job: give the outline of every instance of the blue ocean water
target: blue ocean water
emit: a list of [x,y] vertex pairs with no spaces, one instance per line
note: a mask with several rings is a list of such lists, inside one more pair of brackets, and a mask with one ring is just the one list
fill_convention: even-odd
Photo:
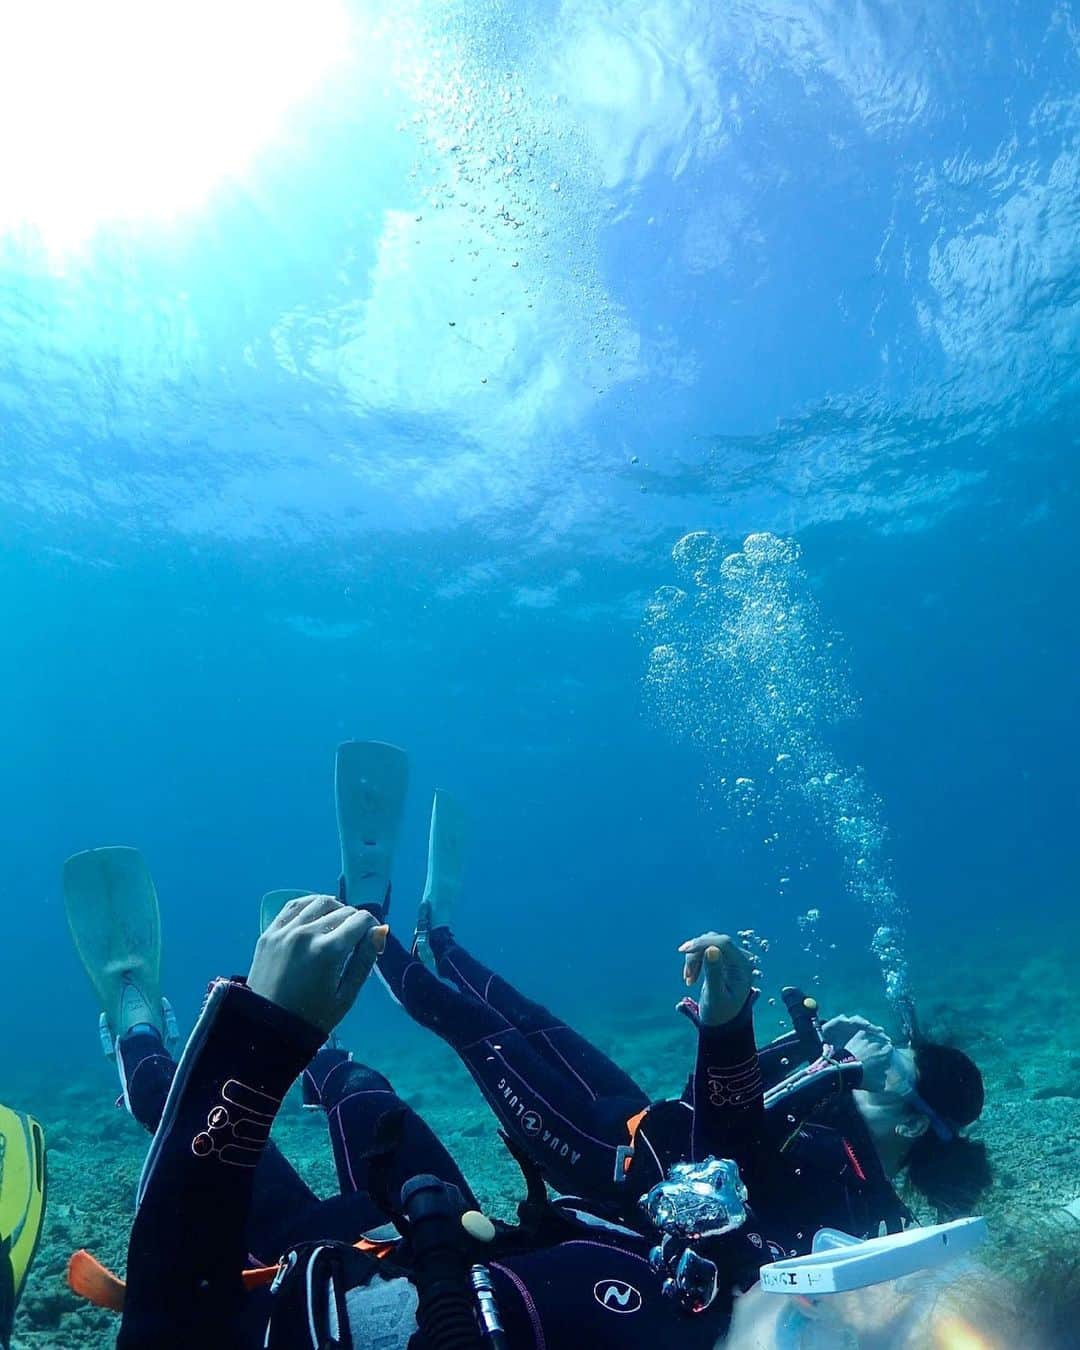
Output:
[[[90,159],[87,183],[123,182],[122,202],[61,178],[23,210],[0,142],[0,532],[0,705],[7,770],[0,781],[0,982],[9,1003],[4,1064],[79,1063],[94,1051],[96,1007],[66,936],[59,870],[68,853],[111,842],[141,847],[157,881],[165,931],[165,986],[186,1025],[211,975],[245,969],[262,891],[278,886],[333,887],[337,871],[331,780],[334,744],[351,737],[393,740],[412,753],[412,788],[392,919],[406,926],[423,877],[427,800],[436,785],[456,792],[470,819],[468,897],[459,928],[510,972],[567,1009],[679,994],[676,942],[705,927],[752,927],[781,943],[770,978],[811,977],[832,947],[878,976],[870,939],[881,918],[854,885],[835,798],[791,791],[758,767],[792,751],[777,729],[854,775],[879,835],[872,863],[903,910],[916,992],[927,953],[960,953],[974,932],[1053,943],[1074,909],[1077,729],[1080,14],[1070,0],[912,3],[444,3],[341,6],[331,58],[241,159],[168,210],[140,209],[146,165],[120,137],[118,166]],[[672,548],[702,529],[723,557],[763,531],[799,547],[791,594],[813,621],[708,670],[709,633],[675,677],[676,713],[658,706],[650,680],[649,598],[680,580]],[[780,655],[791,672],[779,725],[754,729],[732,675]],[[389,1034],[395,1014],[374,995],[352,1017]],[[250,58],[234,71],[239,108],[262,53],[254,20]],[[166,180],[185,122],[154,168]],[[798,920],[820,911],[811,954]],[[729,790],[739,777],[755,780],[751,804]],[[839,709],[822,692],[833,676],[844,688]],[[720,602],[708,623],[741,622]]]

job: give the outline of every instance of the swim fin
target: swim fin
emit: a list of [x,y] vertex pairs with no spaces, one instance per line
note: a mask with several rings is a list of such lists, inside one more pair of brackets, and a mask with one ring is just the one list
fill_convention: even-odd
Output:
[[262,897],[260,908],[260,923],[259,928],[260,934],[264,932],[278,915],[283,907],[292,900],[318,893],[308,890],[286,888],[270,891]]
[[428,936],[432,927],[450,924],[453,909],[462,889],[464,865],[465,821],[463,812],[457,800],[444,790],[438,789],[434,794],[430,823],[427,879],[419,908],[413,946],[415,954],[434,970],[434,963]]
[[65,909],[75,946],[103,1008],[100,1021],[101,1041],[107,1055],[115,1052],[115,1040],[133,1025],[144,1023],[154,1026],[169,1046],[177,1040],[175,1017],[160,990],[160,916],[155,887],[141,854],[132,847],[109,847],[77,853],[65,861],[63,875]]
[[15,1309],[40,1240],[46,1204],[46,1166],[44,1133],[37,1120],[0,1105],[0,1347],[8,1347],[11,1338]]
[[336,754],[335,793],[342,862],[343,898],[358,908],[370,908],[381,917],[388,911],[393,853],[403,812],[408,780],[408,758],[404,751],[387,743],[352,741],[340,744]]

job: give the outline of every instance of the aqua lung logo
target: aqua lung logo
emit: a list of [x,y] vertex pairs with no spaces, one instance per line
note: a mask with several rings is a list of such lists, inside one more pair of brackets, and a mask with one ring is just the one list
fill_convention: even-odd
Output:
[[580,1159],[580,1151],[572,1148],[570,1144],[545,1126],[542,1115],[523,1101],[513,1085],[503,1077],[498,1080],[497,1089],[511,1118],[515,1119],[524,1134],[539,1145],[549,1149],[560,1158],[575,1166]]
[[640,1311],[643,1302],[641,1293],[631,1285],[623,1281],[615,1279],[606,1279],[597,1282],[593,1291],[596,1301],[610,1311],[621,1314],[631,1314]]

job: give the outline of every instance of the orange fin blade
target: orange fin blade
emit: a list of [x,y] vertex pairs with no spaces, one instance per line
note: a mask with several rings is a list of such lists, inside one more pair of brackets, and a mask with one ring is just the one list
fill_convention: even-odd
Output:
[[85,1249],[80,1249],[71,1256],[68,1265],[68,1283],[73,1292],[97,1306],[119,1312],[123,1310],[126,1286],[121,1279],[103,1265]]

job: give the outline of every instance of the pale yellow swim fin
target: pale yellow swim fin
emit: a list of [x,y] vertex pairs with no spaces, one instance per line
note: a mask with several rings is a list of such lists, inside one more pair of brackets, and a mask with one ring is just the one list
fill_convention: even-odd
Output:
[[108,847],[81,852],[67,859],[62,873],[65,907],[73,941],[103,1009],[100,1021],[101,1042],[107,1054],[114,1053],[116,1039],[136,1023],[147,1023],[157,1029],[168,1046],[176,1042],[176,1025],[172,1010],[160,991],[161,932],[158,900],[152,879],[139,850],[127,847]]

